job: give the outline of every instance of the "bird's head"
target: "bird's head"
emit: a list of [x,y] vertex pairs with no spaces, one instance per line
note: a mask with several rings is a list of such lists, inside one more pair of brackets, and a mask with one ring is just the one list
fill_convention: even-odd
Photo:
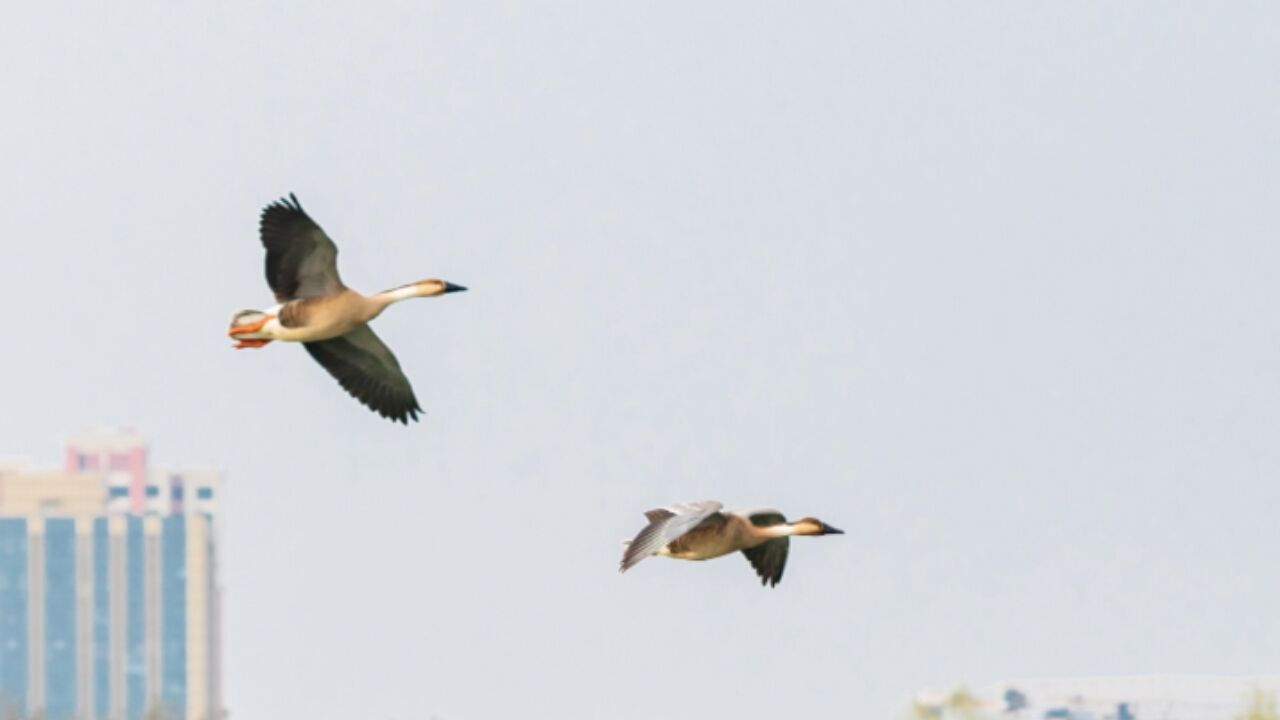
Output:
[[416,295],[423,297],[432,297],[448,293],[466,291],[466,287],[438,279],[424,279],[412,284]]

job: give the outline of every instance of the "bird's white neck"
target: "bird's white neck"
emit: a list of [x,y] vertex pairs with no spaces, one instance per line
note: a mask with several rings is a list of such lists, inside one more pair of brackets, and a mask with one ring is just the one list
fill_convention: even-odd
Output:
[[759,534],[766,537],[772,538],[792,536],[797,534],[797,527],[788,523],[780,523],[775,525],[758,528]]
[[426,296],[423,288],[416,284],[409,284],[392,289],[383,291],[377,294],[375,298],[380,300],[385,305],[389,305],[404,300],[412,298]]
[[380,314],[386,307],[401,301],[417,297],[426,297],[436,294],[433,288],[419,283],[413,283],[380,292],[370,297],[370,301],[373,306],[373,316]]

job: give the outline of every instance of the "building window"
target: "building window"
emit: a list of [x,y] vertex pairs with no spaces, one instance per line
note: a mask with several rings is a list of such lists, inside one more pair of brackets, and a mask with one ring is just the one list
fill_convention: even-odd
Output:
[[214,494],[213,488],[207,487],[201,487],[197,489],[197,498],[201,500],[210,500],[213,498]]
[[171,496],[173,500],[181,500],[183,497],[183,489],[181,485],[176,485],[171,488]]
[[129,492],[129,488],[125,486],[112,486],[108,488],[108,498],[121,498],[128,497]]
[[159,497],[160,493],[159,487],[155,485],[148,485],[146,488],[146,497],[151,498]]

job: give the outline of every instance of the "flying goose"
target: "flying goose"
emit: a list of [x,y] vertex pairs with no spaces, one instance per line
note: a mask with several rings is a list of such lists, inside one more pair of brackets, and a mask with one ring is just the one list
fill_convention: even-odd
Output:
[[394,355],[367,324],[391,304],[413,297],[431,297],[467,289],[438,279],[428,279],[365,296],[343,285],[336,267],[337,246],[303,209],[292,192],[288,199],[282,199],[263,208],[260,221],[260,239],[266,250],[266,278],[278,304],[265,311],[243,310],[233,316],[228,335],[236,341],[235,348],[259,348],[274,340],[301,342],[312,357],[324,367],[350,395],[383,417],[406,424],[410,418],[416,421],[421,408]]
[[645,515],[649,522],[626,546],[620,565],[620,572],[624,572],[652,554],[686,560],[706,560],[741,551],[761,578],[762,585],[776,586],[781,579],[788,555],[790,536],[840,534],[844,532],[814,518],[808,517],[788,523],[782,513],[771,509],[739,511],[722,511],[722,503],[715,501],[703,501],[673,505],[648,511]]

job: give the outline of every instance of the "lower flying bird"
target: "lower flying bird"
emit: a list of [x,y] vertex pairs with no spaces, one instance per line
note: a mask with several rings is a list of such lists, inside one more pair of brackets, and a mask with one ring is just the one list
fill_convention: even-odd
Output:
[[674,505],[648,511],[645,515],[649,522],[627,545],[619,568],[624,572],[652,554],[686,560],[708,560],[741,550],[760,577],[763,585],[776,586],[781,579],[788,555],[790,536],[840,534],[844,532],[814,518],[808,517],[789,523],[780,512],[770,509],[721,512],[722,504],[714,500]]
[[260,239],[266,250],[266,280],[279,303],[265,311],[243,310],[234,315],[228,335],[236,341],[235,348],[259,348],[274,340],[301,342],[312,357],[324,367],[349,394],[383,417],[406,424],[422,410],[394,355],[367,325],[391,304],[414,297],[431,297],[467,289],[439,279],[423,280],[365,297],[343,285],[336,267],[337,246],[304,211],[293,194],[288,197],[264,207],[260,221]]

